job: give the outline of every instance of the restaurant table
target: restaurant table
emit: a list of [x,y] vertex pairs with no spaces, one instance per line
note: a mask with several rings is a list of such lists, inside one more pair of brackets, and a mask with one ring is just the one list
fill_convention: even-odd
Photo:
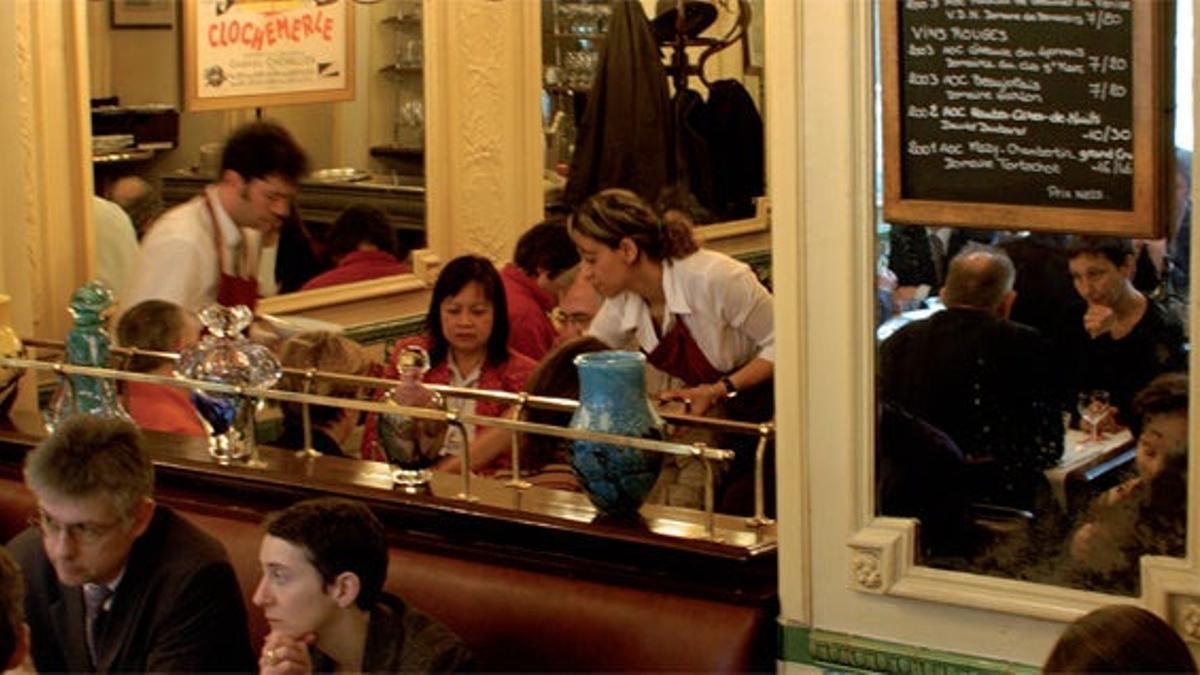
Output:
[[1114,433],[1104,434],[1099,440],[1088,440],[1086,432],[1070,428],[1064,435],[1063,454],[1058,464],[1046,470],[1045,473],[1057,502],[1064,511],[1070,512],[1069,492],[1070,486],[1076,484],[1089,485],[1132,462],[1136,455],[1136,442],[1129,429],[1122,429]]

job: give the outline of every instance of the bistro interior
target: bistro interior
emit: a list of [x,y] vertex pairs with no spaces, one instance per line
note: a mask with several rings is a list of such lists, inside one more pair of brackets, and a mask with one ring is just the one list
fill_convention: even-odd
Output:
[[[925,459],[895,453],[891,407],[901,399],[891,376],[954,386],[955,375],[932,374],[947,357],[900,351],[892,339],[913,324],[958,312],[949,286],[956,243],[1004,250],[1014,259],[1018,303],[1049,291],[1020,284],[1033,275],[1013,250],[1041,236],[1111,235],[1130,241],[1150,279],[1133,292],[1167,312],[1180,337],[1170,368],[1190,382],[1190,221],[1194,2],[1151,3],[1158,11],[1119,9],[1112,16],[1134,23],[1136,67],[1111,79],[1138,92],[1126,131],[1132,170],[1104,169],[1113,184],[1128,175],[1134,194],[1099,217],[1080,205],[1005,202],[1032,173],[1039,194],[1059,195],[1045,151],[1029,150],[983,199],[919,176],[921,147],[898,142],[924,114],[900,105],[895,74],[950,38],[883,36],[928,7],[922,2],[791,0],[614,0],[341,0],[321,9],[349,16],[344,85],[322,99],[274,90],[231,103],[206,98],[195,71],[194,2],[166,0],[160,13],[141,17],[121,0],[0,2],[0,34],[10,46],[0,57],[0,138],[12,157],[0,167],[7,217],[0,259],[0,321],[25,341],[23,374],[0,430],[0,538],[17,535],[34,503],[21,483],[22,458],[46,435],[45,414],[64,385],[63,341],[74,326],[68,300],[101,270],[92,195],[115,199],[113,188],[130,175],[147,181],[153,216],[191,199],[216,178],[221,143],[232,130],[259,118],[280,123],[309,155],[312,173],[300,182],[294,205],[307,236],[320,240],[347,206],[369,204],[385,214],[405,273],[302,291],[287,275],[294,257],[279,244],[258,260],[258,314],[283,333],[330,329],[360,344],[374,362],[394,358],[395,342],[422,333],[438,274],[457,256],[475,253],[503,267],[530,226],[578,207],[579,153],[598,124],[592,94],[627,73],[662,72],[663,92],[691,89],[710,99],[725,82],[740,84],[761,123],[759,189],[736,208],[692,209],[696,241],[749,266],[771,295],[774,325],[773,417],[724,424],[677,405],[662,408],[673,432],[644,448],[700,456],[713,447],[747,455],[752,479],[742,500],[729,499],[711,474],[689,501],[653,493],[635,520],[605,519],[581,487],[523,482],[516,445],[507,472],[434,471],[422,490],[397,489],[389,466],[354,451],[334,457],[276,448],[284,396],[267,395],[251,424],[259,440],[252,461],[215,461],[205,439],[146,432],[157,474],[156,497],[222,540],[238,573],[256,649],[269,628],[250,600],[260,575],[257,554],[262,516],[301,499],[336,494],[368,503],[387,529],[390,565],[386,587],[460,634],[484,670],[749,670],[965,668],[1001,672],[1039,668],[1066,625],[1097,607],[1134,603],[1164,618],[1196,654],[1200,647],[1200,583],[1194,477],[1185,466],[1193,428],[1184,396],[1181,469],[1172,530],[1116,574],[1066,574],[1079,529],[1093,524],[1094,502],[1140,476],[1139,435],[1154,424],[1130,394],[1096,420],[1065,360],[1018,361],[1013,399],[1038,401],[1053,423],[1053,455],[1035,470],[1036,496],[1007,501],[987,468],[1005,449],[983,452],[949,430],[965,473],[926,475]],[[627,14],[661,32],[655,69],[619,71],[604,45]],[[1078,328],[1085,310],[1068,247],[1051,274],[1067,289],[1048,313]],[[1006,442],[1007,400],[989,391],[980,444]],[[703,4],[701,32],[681,36],[665,12]],[[334,403],[371,415],[387,411],[365,388]],[[979,66],[993,32],[962,38]],[[947,168],[982,166],[934,143]],[[119,382],[127,355],[114,341],[109,375]],[[535,435],[557,431],[496,420],[498,427]],[[960,502],[945,501],[948,482],[972,486]],[[1087,57],[1029,56],[1047,68]],[[961,508],[961,518],[947,530],[940,508]],[[1092,3],[1077,0],[1061,12],[1085,15]],[[1012,140],[975,127],[984,141]],[[693,157],[670,160],[697,173]]]

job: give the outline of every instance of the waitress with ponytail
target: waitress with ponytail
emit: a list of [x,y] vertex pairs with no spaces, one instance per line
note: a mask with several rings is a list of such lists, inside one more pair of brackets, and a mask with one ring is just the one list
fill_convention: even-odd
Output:
[[622,189],[606,189],[582,202],[569,221],[569,233],[580,253],[582,274],[605,299],[588,332],[615,348],[635,345],[655,367],[672,377],[671,388],[658,393],[660,399],[689,401],[691,414],[704,415],[720,403],[726,417],[754,422],[772,417],[771,388],[774,355],[772,297],[747,265],[721,253],[700,249],[693,238],[690,224],[681,216],[662,218],[635,193]]

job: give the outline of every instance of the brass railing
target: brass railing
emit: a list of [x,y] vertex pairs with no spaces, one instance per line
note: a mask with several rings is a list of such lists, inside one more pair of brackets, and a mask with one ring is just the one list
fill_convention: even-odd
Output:
[[[324,396],[307,393],[314,381],[323,380],[385,390],[395,386],[397,381],[386,378],[287,368],[283,369],[284,374],[304,378],[305,392],[297,392],[273,388],[250,388],[165,375],[131,372],[123,369],[134,355],[177,361],[179,354],[112,346],[111,351],[118,359],[122,368],[104,368],[72,365],[53,360],[0,357],[0,366],[50,371],[60,375],[79,375],[148,383],[227,394],[248,398],[301,403],[305,449],[299,452],[311,457],[319,454],[311,449],[311,425],[308,412],[309,405],[321,405],[377,413],[401,413],[417,418],[445,422],[462,433],[464,424],[480,424],[513,432],[511,456],[512,478],[506,484],[513,489],[526,489],[532,485],[520,478],[520,433],[540,434],[573,440],[602,442],[672,455],[697,457],[703,464],[705,473],[704,509],[707,535],[715,540],[715,475],[712,463],[734,459],[735,452],[728,449],[708,447],[705,443],[683,443],[617,435],[533,422],[445,410],[401,406],[393,402],[366,401],[349,398]],[[660,411],[660,416],[670,424],[758,437],[754,460],[754,515],[746,519],[747,525],[757,528],[774,523],[765,515],[764,462],[766,448],[774,434],[773,423],[755,424]],[[445,396],[501,401],[514,406],[514,417],[518,418],[526,407],[571,412],[580,405],[576,400],[500,391],[427,384],[428,388]],[[474,500],[470,490],[470,444],[465,442],[462,463],[462,490],[456,497],[465,500]],[[26,347],[64,352],[64,342],[32,338],[23,340]]]

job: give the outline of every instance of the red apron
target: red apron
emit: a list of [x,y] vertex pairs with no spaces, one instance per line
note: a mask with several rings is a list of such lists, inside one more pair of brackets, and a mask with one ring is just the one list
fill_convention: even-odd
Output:
[[245,305],[253,311],[256,307],[258,296],[258,282],[256,278],[252,277],[247,278],[225,273],[223,241],[215,212],[207,195],[204,196],[204,202],[210,216],[210,222],[216,247],[218,275],[217,303],[230,307],[240,305]]
[[658,369],[674,377],[680,378],[689,386],[716,382],[723,374],[714,367],[697,344],[681,318],[676,317],[671,328],[661,338],[656,348],[650,352],[645,352],[648,361]]
[[[660,340],[659,344],[652,352],[646,353],[647,361],[663,372],[683,380],[687,386],[715,383],[725,374],[715,368],[698,346],[683,321],[677,317],[672,327]],[[772,418],[774,409],[772,379],[768,380],[739,393],[735,399],[722,399],[718,402],[720,411],[715,416],[735,420],[758,423]]]

